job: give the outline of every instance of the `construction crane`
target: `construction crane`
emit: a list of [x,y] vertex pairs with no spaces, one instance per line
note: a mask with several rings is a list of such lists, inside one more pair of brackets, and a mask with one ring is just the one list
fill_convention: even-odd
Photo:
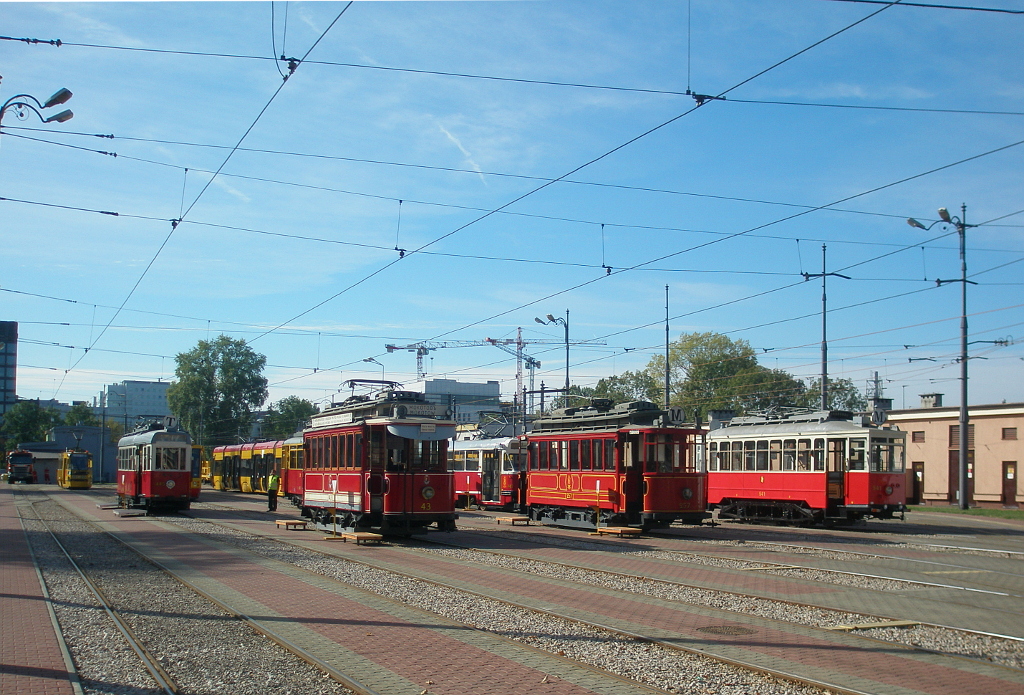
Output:
[[[516,400],[523,393],[523,364],[530,371],[530,390],[533,391],[535,370],[540,367],[541,362],[525,354],[523,350],[527,344],[564,344],[564,341],[551,339],[523,340],[521,326],[515,339],[500,339],[486,338],[482,341],[467,341],[419,342],[406,345],[385,344],[386,350],[390,353],[395,351],[404,350],[417,353],[417,376],[422,379],[426,377],[423,359],[430,351],[445,348],[486,346],[491,345],[516,356],[517,360],[516,378],[517,384]],[[604,345],[607,343],[594,341],[570,341],[570,344]],[[515,349],[508,347],[514,345]]]

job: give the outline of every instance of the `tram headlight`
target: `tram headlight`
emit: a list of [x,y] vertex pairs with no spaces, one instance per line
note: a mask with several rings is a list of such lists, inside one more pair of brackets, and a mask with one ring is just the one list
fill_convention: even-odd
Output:
[[692,498],[693,496],[693,492],[690,488],[686,488],[682,490],[681,494],[684,499],[688,500]]
[[422,497],[426,500],[431,500],[435,496],[435,492],[434,488],[429,486],[422,487],[421,493]]
[[890,495],[892,494],[894,489],[892,485],[887,485],[884,489],[884,491],[886,495]]

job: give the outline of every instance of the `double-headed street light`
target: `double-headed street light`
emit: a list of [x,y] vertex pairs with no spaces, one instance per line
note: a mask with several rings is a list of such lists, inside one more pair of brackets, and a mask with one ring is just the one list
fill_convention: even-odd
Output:
[[546,315],[546,320],[535,316],[535,321],[543,325],[560,324],[564,326],[565,344],[566,362],[565,373],[564,394],[567,398],[568,396],[570,382],[569,377],[569,311],[567,308],[565,318],[556,317],[550,314]]
[[907,223],[914,227],[926,230],[941,222],[955,225],[959,238],[961,269],[961,278],[952,280],[936,280],[937,285],[955,282],[961,283],[961,331],[960,377],[961,385],[959,423],[959,509],[969,509],[968,488],[968,419],[968,336],[967,313],[967,284],[977,284],[967,280],[965,234],[967,228],[974,225],[969,225],[965,222],[966,214],[966,205],[962,204],[960,217],[951,216],[946,208],[939,208],[938,213],[941,219],[926,226],[913,218],[908,218]]
[[4,115],[10,110],[14,112],[16,119],[25,120],[29,117],[29,113],[35,113],[44,124],[54,122],[63,123],[73,118],[73,112],[67,109],[49,117],[44,116],[41,111],[67,102],[72,96],[72,92],[65,88],[61,88],[48,99],[42,103],[33,96],[26,94],[15,95],[6,101],[0,108],[0,124]]

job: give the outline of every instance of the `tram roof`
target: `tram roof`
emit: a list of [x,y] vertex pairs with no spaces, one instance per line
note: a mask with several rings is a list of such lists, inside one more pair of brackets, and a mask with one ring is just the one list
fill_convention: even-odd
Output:
[[656,405],[646,401],[636,401],[614,405],[603,399],[596,399],[588,407],[557,409],[546,416],[534,420],[531,434],[542,434],[566,431],[603,431],[616,430],[626,427],[651,427],[660,426],[665,421],[667,413]]
[[895,429],[883,428],[874,425],[867,418],[845,411],[811,411],[777,416],[771,415],[757,415],[737,417],[723,423],[721,427],[711,430],[707,436],[709,441],[738,438],[772,438],[846,434],[866,436],[872,434],[906,437],[904,432]]

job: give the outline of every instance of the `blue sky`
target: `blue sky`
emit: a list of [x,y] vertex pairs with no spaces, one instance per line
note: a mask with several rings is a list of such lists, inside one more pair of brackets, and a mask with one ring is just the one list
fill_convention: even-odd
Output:
[[[570,314],[571,339],[605,344],[571,348],[572,383],[584,384],[642,366],[664,349],[665,285],[669,286],[670,332],[715,331],[751,342],[765,365],[808,378],[820,372],[821,286],[800,273],[821,273],[821,245],[827,245],[827,270],[851,277],[828,282],[830,374],[863,385],[876,371],[897,408],[931,391],[958,403],[960,285],[934,282],[960,277],[956,229],[939,223],[926,232],[905,224],[910,215],[930,225],[938,207],[967,208],[968,238],[970,341],[971,403],[1024,401],[1024,348],[988,343],[1024,333],[1024,64],[1019,51],[1024,15],[896,6],[815,45],[881,7],[827,0],[630,2],[356,2],[339,17],[345,3],[0,3],[0,35],[62,42],[62,46],[0,40],[0,101],[24,92],[44,99],[61,86],[72,90],[73,121],[47,125],[6,114],[0,146],[0,319],[20,321],[19,396],[91,401],[107,382],[173,377],[175,355],[221,333],[244,339],[267,358],[271,401],[294,395],[322,402],[348,379],[382,376],[418,388],[414,354],[385,351],[385,344],[515,338],[519,327],[549,386],[564,380],[563,328],[536,324],[534,316]],[[515,390],[515,358],[488,346],[437,349],[424,362],[430,377],[500,381],[507,397]],[[274,54],[299,58],[309,56],[284,84]],[[697,105],[685,91],[727,97]],[[1024,10],[1022,3],[991,0],[984,7]]]

